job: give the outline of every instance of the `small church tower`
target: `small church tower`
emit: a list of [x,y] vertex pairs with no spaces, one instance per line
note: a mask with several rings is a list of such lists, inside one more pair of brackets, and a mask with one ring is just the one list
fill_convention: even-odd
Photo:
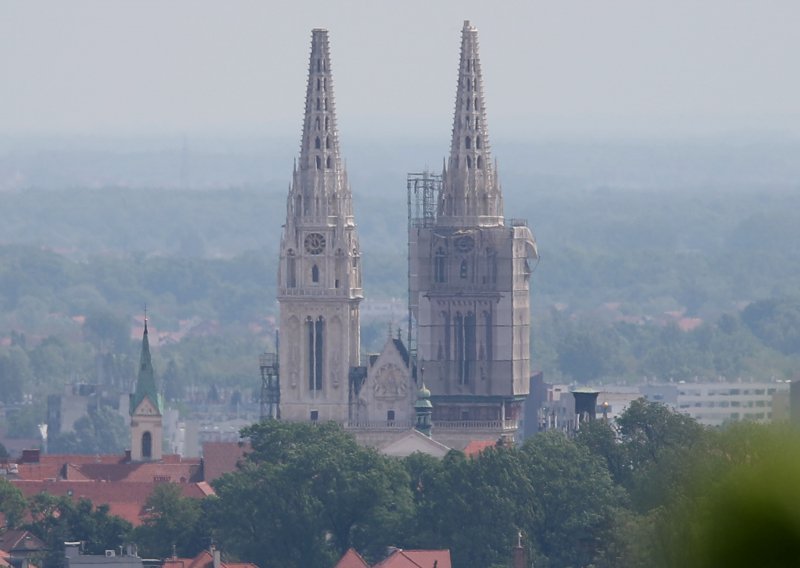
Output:
[[131,433],[131,460],[136,461],[156,461],[162,459],[162,446],[163,428],[162,424],[163,406],[162,397],[158,391],[149,346],[147,320],[145,316],[144,328],[138,375],[135,391],[130,397]]
[[278,291],[280,311],[281,417],[291,421],[348,421],[351,405],[350,370],[360,364],[359,305],[362,299],[360,249],[352,206],[352,195],[339,147],[327,29],[313,29],[300,154],[295,166],[287,202],[287,213],[280,248]]

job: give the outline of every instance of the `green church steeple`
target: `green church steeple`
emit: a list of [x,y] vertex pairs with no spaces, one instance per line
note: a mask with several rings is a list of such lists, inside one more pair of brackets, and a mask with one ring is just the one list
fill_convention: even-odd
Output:
[[154,370],[152,363],[149,345],[147,321],[147,317],[145,316],[140,362],[136,386],[135,393],[131,395],[130,414],[133,415],[143,400],[147,398],[151,403],[159,414],[163,414],[163,404],[161,396],[158,391]]

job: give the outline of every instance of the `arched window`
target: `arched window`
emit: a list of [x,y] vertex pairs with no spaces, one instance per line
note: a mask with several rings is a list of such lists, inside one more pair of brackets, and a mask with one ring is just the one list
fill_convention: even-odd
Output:
[[482,143],[481,138],[482,137],[478,136],[476,138],[476,149],[481,149],[482,147]]
[[318,267],[315,263],[312,267],[311,275],[312,277],[312,282],[315,283],[319,283],[319,269]]
[[292,288],[296,287],[296,260],[294,251],[290,249],[287,254],[287,287]]
[[316,167],[317,169],[321,169],[321,160],[320,156],[315,156]]
[[321,316],[315,321],[310,317],[307,318],[306,323],[308,342],[308,365],[309,391],[315,391],[322,390],[323,355],[324,353],[324,321]]
[[440,283],[446,282],[446,254],[442,248],[439,248],[436,252],[435,257],[434,274],[434,278],[435,282]]
[[326,132],[329,131],[329,119],[327,116],[325,119],[325,130]]
[[317,72],[320,72],[322,68],[321,65],[321,59],[318,59],[317,62]]
[[142,435],[141,441],[142,457],[146,459],[152,458],[152,436],[150,432],[144,432]]
[[477,112],[479,109],[479,104],[477,96],[474,100],[474,110]]
[[321,82],[320,78],[317,78],[316,85],[316,90],[318,91],[320,90]]
[[316,100],[316,110],[321,110],[321,101],[318,97]]
[[472,161],[470,156],[467,156],[467,167],[468,169],[472,167]]
[[469,97],[466,102],[466,110],[469,111],[471,110],[471,100]]
[[479,128],[479,118],[477,115],[475,118],[475,129],[478,130]]
[[471,149],[471,139],[468,135],[466,138],[465,136],[465,145],[466,149]]
[[320,120],[318,116],[315,120],[315,130],[317,130],[317,132],[320,128]]
[[481,156],[477,156],[477,169],[482,169],[482,158]]
[[319,137],[316,137],[315,142],[315,149],[320,149],[321,147],[321,141]]
[[327,136],[326,139],[326,149],[330,149],[331,145],[331,141],[330,136]]
[[326,161],[326,166],[329,170],[332,166],[332,161],[331,156],[327,156]]

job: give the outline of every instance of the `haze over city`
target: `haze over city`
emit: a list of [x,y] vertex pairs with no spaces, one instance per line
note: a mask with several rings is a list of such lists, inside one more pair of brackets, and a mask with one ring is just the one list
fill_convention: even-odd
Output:
[[800,134],[800,77],[794,70],[800,47],[800,5],[793,1],[747,2],[726,0],[651,2],[617,0],[610,2],[529,2],[427,1],[389,2],[356,1],[287,3],[248,1],[109,2],[101,0],[61,2],[22,2],[0,1],[0,72],[4,85],[0,100],[0,135],[249,135],[291,137],[298,133],[310,28],[323,27],[331,31],[337,107],[344,140],[381,136],[447,139],[458,48],[453,40],[465,18],[480,26],[489,114],[495,139],[577,136],[680,136],[765,133]]

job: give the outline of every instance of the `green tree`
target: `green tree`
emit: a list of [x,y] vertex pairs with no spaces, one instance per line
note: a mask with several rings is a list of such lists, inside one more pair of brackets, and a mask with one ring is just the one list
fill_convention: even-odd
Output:
[[210,545],[211,539],[207,513],[204,509],[202,501],[182,496],[179,484],[165,483],[157,486],[147,501],[145,508],[147,515],[142,525],[134,530],[134,537],[142,552],[149,557],[158,558],[168,558],[174,551],[181,557],[193,557]]
[[7,528],[12,529],[16,528],[20,523],[23,517],[26,506],[26,502],[20,490],[3,477],[0,480],[0,511],[4,515]]
[[250,438],[253,450],[240,471],[223,477],[215,483],[218,499],[214,512],[220,543],[239,556],[265,565],[269,560],[283,566],[319,565],[331,561],[351,547],[385,546],[404,532],[412,510],[408,477],[400,463],[361,446],[339,426],[333,423],[318,425],[265,421],[243,430],[243,435]]
[[87,414],[78,419],[74,425],[74,432],[69,432],[52,437],[48,443],[48,450],[52,453],[101,454],[112,454],[121,453],[129,443],[129,429],[121,415],[116,411],[106,405],[98,408],[90,407]]
[[615,565],[608,558],[609,549],[614,545],[615,523],[619,508],[625,504],[624,494],[614,484],[602,458],[591,453],[587,448],[568,439],[560,432],[547,432],[535,436],[524,444],[521,450],[530,484],[533,488],[534,506],[538,513],[532,526],[526,532],[534,541],[536,556],[534,565],[547,567],[602,565]]

